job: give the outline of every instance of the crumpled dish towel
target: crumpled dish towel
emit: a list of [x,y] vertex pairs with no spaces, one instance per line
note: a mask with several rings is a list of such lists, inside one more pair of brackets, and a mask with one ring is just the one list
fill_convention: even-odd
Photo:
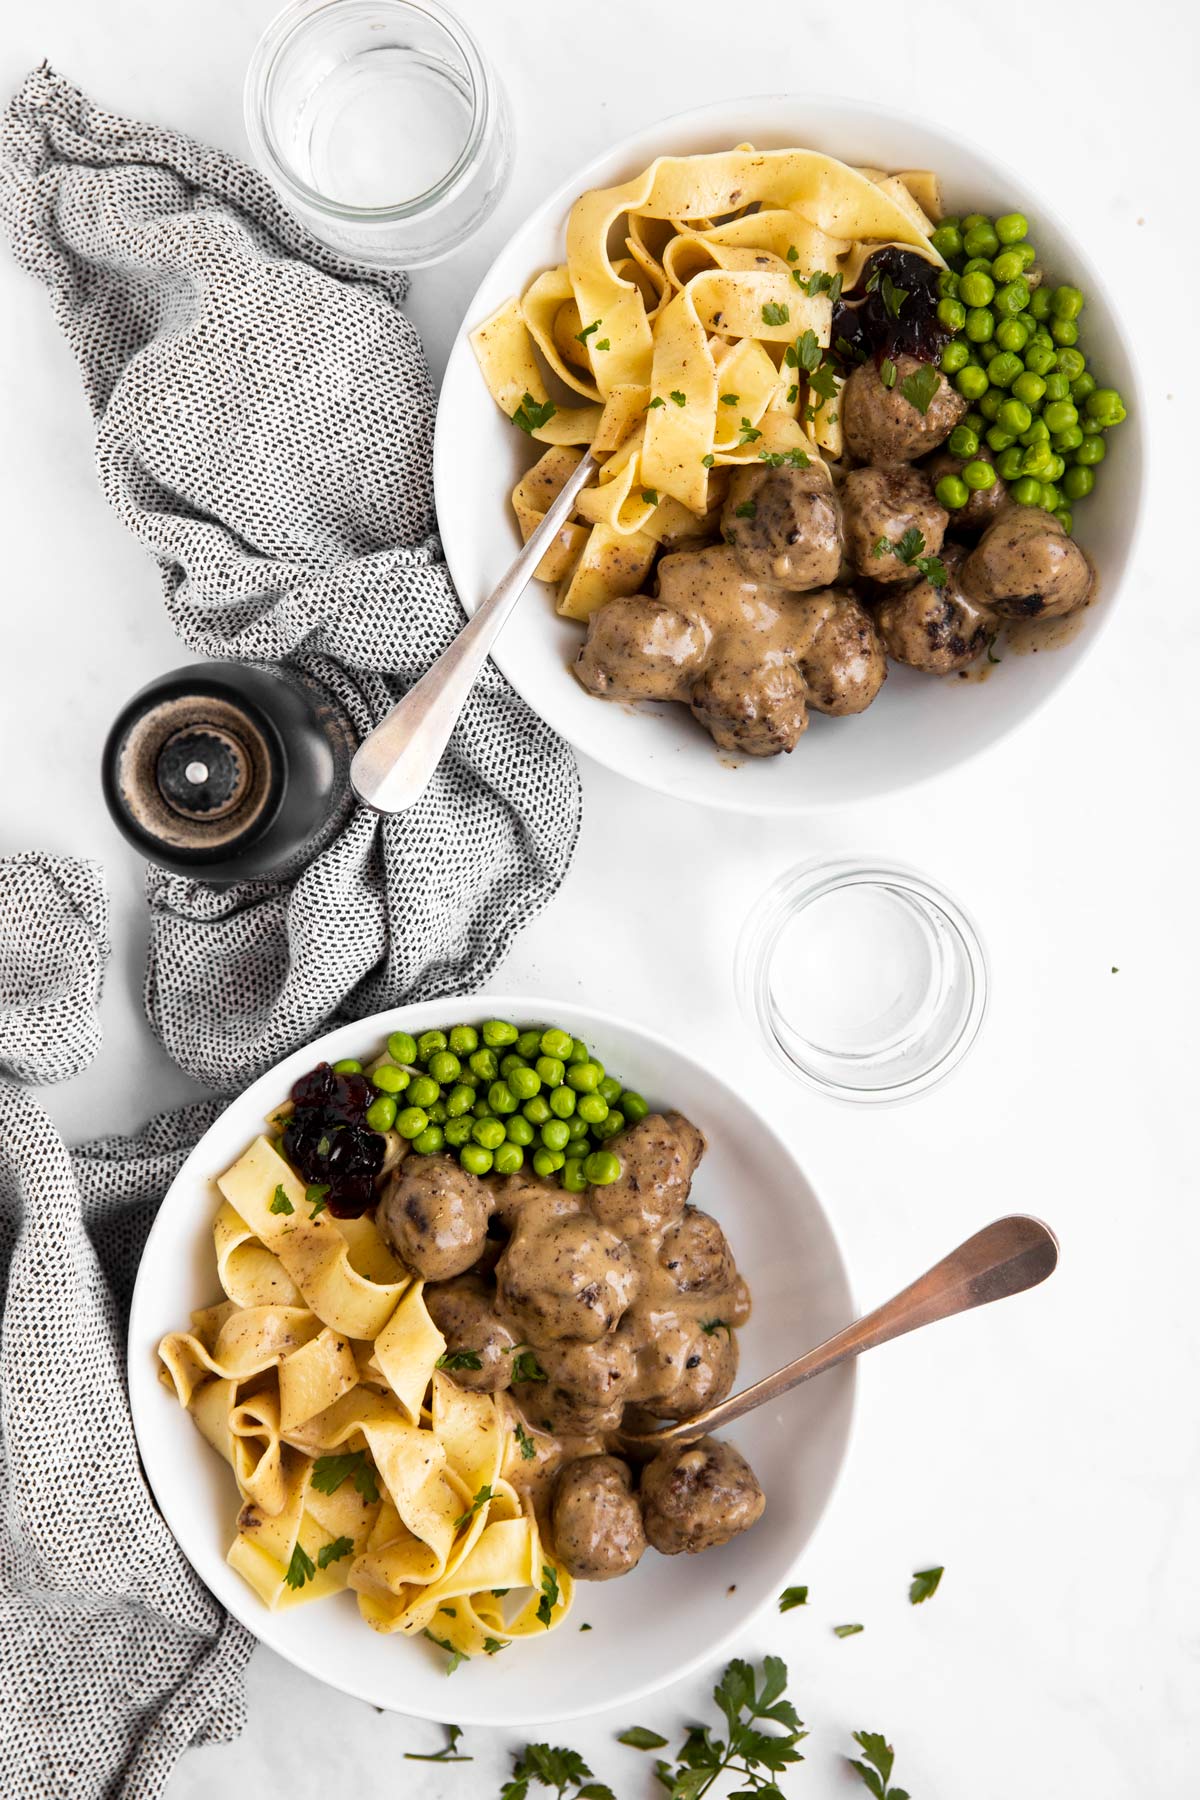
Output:
[[[97,469],[106,498],[159,563],[168,612],[185,644],[200,657],[290,663],[317,681],[363,736],[452,639],[464,618],[436,537],[431,468],[434,398],[418,337],[401,308],[407,277],[351,265],[309,238],[258,174],[221,152],[103,111],[45,66],[30,75],[9,107],[0,132],[0,213],[18,260],[48,288],[97,421]],[[150,869],[151,928],[145,999],[151,1024],[169,1054],[194,1077],[216,1088],[244,1084],[333,1021],[481,984],[563,878],[579,828],[580,790],[572,755],[489,665],[479,681],[432,786],[418,807],[387,821],[356,807],[338,838],[290,885],[259,881],[221,890]],[[129,696],[113,669],[113,716]]]
[[31,853],[0,860],[0,1499],[0,1789],[15,1800],[154,1800],[186,1745],[234,1737],[244,1721],[243,1673],[254,1640],[226,1615],[192,1571],[157,1512],[140,1471],[127,1402],[124,1343],[128,1306],[140,1253],[157,1206],[187,1152],[220,1109],[204,1102],[154,1120],[137,1137],[104,1139],[69,1155],[49,1117],[17,1081],[53,1082],[76,1073],[100,1044],[96,1007],[108,951],[107,903],[99,865]]

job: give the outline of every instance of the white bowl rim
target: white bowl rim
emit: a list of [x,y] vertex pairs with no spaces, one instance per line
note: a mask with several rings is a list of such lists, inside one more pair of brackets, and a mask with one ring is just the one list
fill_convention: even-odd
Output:
[[[205,1150],[210,1138],[233,1105],[272,1099],[276,1085],[303,1072],[313,1059],[330,1060],[351,1052],[357,1039],[400,1029],[409,1016],[435,1006],[470,1008],[486,1005],[498,1016],[540,1018],[584,1012],[595,1027],[629,1031],[708,1074],[727,1088],[725,1077],[655,1029],[575,1001],[487,992],[478,995],[448,996],[408,1003],[334,1027],[294,1050],[233,1097],[189,1153],[163,1196],[141,1254],[130,1307],[126,1354],[126,1378],[136,1443],[151,1498],[185,1558],[199,1576],[188,1550],[186,1521],[181,1537],[170,1508],[159,1501],[151,1471],[155,1456],[147,1396],[160,1386],[155,1373],[148,1373],[147,1336],[141,1320],[149,1305],[142,1278],[155,1239],[176,1235],[170,1215],[173,1197],[198,1179],[207,1187]],[[665,1671],[660,1678],[579,1706],[561,1706],[519,1715],[509,1710],[490,1712],[454,1701],[455,1714],[472,1726],[487,1728],[524,1728],[587,1717],[638,1701],[713,1664],[774,1602],[768,1592],[689,1658]],[[238,1605],[223,1596],[218,1602],[260,1642],[304,1673],[343,1693],[400,1715],[440,1722],[446,1708],[399,1707],[391,1695],[336,1678],[327,1665],[315,1667],[284,1642],[267,1641],[261,1629],[262,1620],[273,1617],[251,1593],[230,1584]],[[857,1362],[842,1364],[844,1426],[824,1505],[790,1569],[807,1556],[841,1489],[858,1415]],[[753,1108],[763,1135],[806,1182],[829,1236],[834,1260],[841,1274],[852,1313],[857,1310],[842,1242],[830,1214],[798,1160],[770,1120]]]
[[[1124,571],[1107,604],[1089,618],[1057,683],[1036,696],[992,737],[956,755],[946,768],[889,777],[885,770],[873,792],[851,798],[798,792],[783,799],[721,791],[687,794],[690,803],[745,815],[788,817],[864,805],[900,792],[919,789],[992,753],[1029,722],[1074,679],[1107,628],[1140,547],[1149,485],[1149,434],[1143,430],[1145,384],[1144,369],[1117,284],[1102,282],[1089,256],[1066,227],[1058,210],[1038,198],[1038,212],[1071,246],[1073,260],[1091,292],[1100,292],[1134,378],[1128,422],[1134,424],[1142,466],[1131,517]],[[908,111],[847,95],[796,89],[738,95],[678,111],[615,141],[565,178],[515,225],[508,238],[594,186],[597,173],[615,161],[670,153],[652,149],[664,133],[698,129],[744,107],[812,104],[902,126],[916,126],[953,144],[956,133]],[[506,247],[501,247],[478,282],[450,348],[446,368],[471,351],[468,337],[477,322],[480,300]],[[449,431],[444,429],[440,397],[434,437],[433,472],[435,498],[452,479]],[[584,751],[571,747],[619,775],[676,799],[685,797],[630,770],[625,760],[592,745]],[[509,665],[501,643],[493,654],[496,665],[529,706],[543,718],[536,699]],[[1018,191],[1031,184],[989,148],[970,146]],[[460,592],[460,602],[470,617],[483,597],[469,599]]]

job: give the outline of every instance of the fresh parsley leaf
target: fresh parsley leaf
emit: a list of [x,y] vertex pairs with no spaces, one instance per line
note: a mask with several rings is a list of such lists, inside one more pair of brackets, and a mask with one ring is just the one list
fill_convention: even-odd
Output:
[[872,546],[871,555],[873,559],[880,559],[892,552],[892,542],[888,537],[881,535]]
[[834,1634],[841,1639],[863,1632],[864,1626],[860,1623],[853,1623],[834,1626]]
[[932,1597],[937,1591],[944,1573],[944,1565],[914,1573],[909,1592],[910,1604],[920,1604]]
[[579,1629],[581,1632],[593,1630],[590,1624],[585,1622],[580,1625]]
[[311,1209],[309,1218],[315,1218],[326,1209],[328,1194],[331,1190],[331,1184],[312,1183],[306,1187],[305,1198]]
[[814,332],[809,327],[796,339],[795,346],[796,363],[810,375],[818,366],[821,360],[821,350]]
[[586,346],[588,337],[598,331],[601,323],[600,319],[596,319],[590,324],[583,328],[579,333],[575,334],[577,341]]
[[721,403],[725,405],[732,406],[739,404],[741,396],[731,393],[720,395]]
[[485,1637],[483,1648],[485,1654],[490,1656],[498,1653],[508,1647],[508,1642],[489,1635]]
[[405,1760],[412,1760],[444,1763],[451,1762],[464,1762],[474,1760],[473,1756],[456,1753],[458,1743],[463,1734],[462,1728],[454,1724],[448,1724],[444,1727],[448,1735],[448,1743],[437,1753],[404,1753]]
[[784,1613],[808,1604],[808,1586],[804,1586],[791,1586],[785,1589],[780,1596],[778,1605],[780,1613]]
[[786,303],[764,303],[761,310],[763,322],[767,325],[773,327],[788,323],[790,319],[790,309]]
[[542,1744],[526,1745],[520,1756],[514,1759],[512,1779],[501,1789],[500,1800],[526,1800],[531,1781],[555,1790],[560,1800],[564,1800],[571,1789],[571,1800],[616,1800],[610,1788],[594,1779],[591,1769],[578,1753],[569,1749]]
[[294,1206],[287,1197],[281,1185],[277,1185],[269,1206],[269,1211],[274,1214],[284,1214],[289,1215],[294,1213]]
[[552,1565],[543,1563],[542,1568],[541,1597],[538,1604],[536,1617],[548,1629],[552,1621],[553,1608],[558,1603],[559,1593],[556,1572]]
[[343,1559],[353,1553],[354,1541],[350,1537],[341,1536],[320,1548],[317,1559],[319,1567],[323,1570],[328,1568],[330,1564]]
[[807,281],[805,276],[799,269],[793,268],[790,272],[791,278],[794,284],[803,291],[807,291]]
[[450,1370],[481,1370],[483,1365],[479,1351],[468,1350],[445,1351],[435,1361],[435,1368]]
[[818,411],[825,402],[837,394],[837,374],[832,364],[828,362],[823,362],[809,374],[809,389],[819,396],[816,407]]
[[518,1349],[513,1353],[512,1374],[512,1382],[515,1383],[545,1381],[549,1378],[538,1362],[535,1353],[528,1349]]
[[316,1148],[316,1155],[321,1158],[328,1156],[331,1149],[331,1140],[329,1136],[323,1135],[318,1141]]
[[900,384],[901,392],[914,408],[925,416],[942,382],[938,371],[928,364],[921,364],[917,369],[903,379]]
[[885,389],[894,389],[897,378],[897,369],[893,360],[885,357],[882,361],[880,367],[880,380]]
[[528,435],[532,435],[535,430],[544,426],[555,414],[557,410],[553,402],[540,403],[527,391],[512,417],[512,422]]
[[987,662],[998,665],[1004,660],[994,654],[994,647],[999,635],[999,630],[998,628],[988,636],[986,647],[987,653]]
[[669,397],[678,406],[682,408],[687,404],[687,397],[685,393],[679,390],[672,390]]
[[799,394],[799,389],[798,385],[794,384],[787,389],[787,400],[789,404],[794,404],[798,398]]
[[641,497],[644,503],[651,506],[657,506],[659,503],[659,496],[656,490],[648,488],[644,488],[641,493]]
[[925,540],[921,531],[913,525],[904,530],[899,539],[894,542],[892,548],[897,559],[911,566],[924,550]]
[[794,264],[798,259],[799,253],[796,245],[789,245],[786,254],[787,261]]
[[609,351],[611,347],[610,341],[607,337],[603,339],[597,339],[594,348],[599,351]]
[[710,453],[701,458],[702,465],[707,468],[711,469],[715,463],[715,456]]
[[805,468],[809,466],[809,458],[804,451],[797,448],[784,452],[759,451],[759,458],[770,467],[775,468],[786,466],[798,468]]
[[757,513],[757,505],[755,501],[749,500],[738,505],[735,509],[735,516],[751,520],[755,518]]
[[318,1457],[313,1465],[311,1479],[313,1487],[325,1494],[333,1494],[347,1478],[353,1477],[355,1489],[365,1501],[372,1504],[378,1501],[379,1494],[374,1471],[363,1450]]
[[761,431],[753,427],[748,417],[742,415],[739,431],[739,445],[757,441],[762,435]]
[[665,1747],[669,1740],[651,1729],[640,1726],[633,1726],[618,1735],[617,1742],[643,1751]]
[[[782,1697],[787,1684],[787,1666],[777,1656],[764,1658],[761,1686],[752,1667],[740,1658],[729,1664],[713,1691],[713,1700],[729,1727],[726,1741],[716,1737],[708,1725],[693,1725],[687,1732],[674,1765],[662,1759],[655,1763],[655,1775],[674,1800],[697,1800],[711,1790],[722,1774],[729,1773],[746,1781],[730,1799],[782,1800],[782,1791],[770,1777],[803,1759],[796,1745],[807,1735],[792,1703]],[[768,1726],[782,1727],[782,1733],[772,1730]]]
[[898,288],[892,281],[889,275],[885,274],[882,280],[881,290],[886,310],[894,320],[898,320],[903,304],[909,296],[909,291]]
[[535,1441],[530,1434],[526,1432],[522,1423],[518,1421],[514,1432],[523,1460],[533,1460],[537,1453]]
[[430,1629],[424,1629],[423,1635],[447,1653],[449,1658],[446,1669],[447,1676],[452,1675],[463,1661],[469,1660],[468,1653],[461,1651],[447,1640],[436,1636]]
[[701,1322],[701,1328],[704,1334],[710,1336],[723,1329],[728,1334],[731,1329],[725,1320],[718,1318]]
[[826,292],[830,295],[831,303],[836,304],[841,295],[843,284],[843,277],[840,272],[832,275],[822,271],[816,271],[808,278],[807,291],[810,297]]
[[294,1547],[285,1576],[286,1583],[292,1590],[299,1590],[310,1580],[314,1578],[316,1571],[315,1565],[298,1541]]
[[648,404],[648,411],[665,406],[665,402],[661,396],[655,396]]
[[846,1759],[876,1800],[911,1800],[906,1790],[888,1785],[894,1763],[894,1752],[881,1734],[864,1731],[853,1732],[854,1740],[864,1752],[864,1761],[852,1758]]
[[936,556],[922,556],[915,559],[914,565],[929,581],[934,588],[939,590],[945,587],[948,581],[948,573],[941,558]]
[[484,1484],[477,1491],[468,1509],[461,1514],[454,1522],[454,1530],[458,1531],[468,1525],[475,1515],[492,1497],[492,1487],[488,1484]]

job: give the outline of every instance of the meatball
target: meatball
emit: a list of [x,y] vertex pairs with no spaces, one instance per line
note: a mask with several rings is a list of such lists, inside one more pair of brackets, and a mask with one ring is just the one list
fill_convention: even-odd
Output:
[[595,1343],[615,1326],[634,1295],[637,1274],[625,1242],[589,1215],[578,1212],[536,1221],[520,1220],[495,1269],[500,1312],[535,1346],[570,1338]]
[[722,750],[764,758],[793,750],[808,725],[806,683],[794,661],[781,649],[764,649],[728,634],[718,641],[718,647],[691,695],[691,711]]
[[839,511],[828,466],[816,456],[803,468],[752,465],[735,471],[721,520],[722,534],[733,547],[744,570],[756,579],[796,591],[825,586],[835,581],[840,561]]
[[621,1160],[621,1174],[614,1183],[590,1190],[589,1204],[596,1217],[623,1238],[660,1230],[682,1213],[690,1191],[692,1177],[706,1146],[700,1131],[678,1112],[663,1114],[653,1113],[621,1132],[612,1145]]
[[1006,619],[1064,616],[1082,607],[1090,597],[1095,575],[1085,554],[1052,515],[1038,507],[1005,506],[967,558],[962,569],[962,590]]
[[[1005,501],[1007,485],[998,472],[991,486],[969,490],[968,504],[950,513],[949,530],[973,532],[982,530],[989,524]],[[946,476],[960,477],[967,460],[981,461],[995,467],[993,451],[982,442],[972,458],[964,459],[954,455],[947,449],[939,450],[924,466],[932,486]]]
[[592,1435],[619,1427],[626,1395],[636,1376],[636,1356],[631,1340],[618,1329],[593,1343],[566,1341],[541,1344],[536,1357],[548,1380],[520,1385],[517,1391],[523,1409],[531,1416],[547,1420],[549,1430],[568,1435]]
[[463,1273],[478,1259],[485,1245],[491,1197],[486,1184],[448,1158],[411,1156],[404,1160],[384,1191],[376,1211],[376,1223],[386,1243],[409,1268],[430,1281],[440,1281]]
[[693,1443],[674,1445],[661,1452],[643,1470],[640,1489],[645,1533],[650,1544],[662,1554],[695,1553],[722,1545],[757,1522],[765,1507],[765,1497],[748,1463],[732,1445],[706,1436]]
[[971,664],[982,652],[999,623],[995,614],[970,600],[962,591],[959,578],[966,553],[960,545],[946,549],[942,559],[947,579],[940,588],[927,578],[883,601],[876,610],[876,623],[889,654],[898,661],[935,675],[948,675]]
[[731,1330],[716,1327],[707,1332],[697,1324],[688,1334],[684,1356],[674,1384],[663,1393],[641,1400],[641,1411],[654,1418],[685,1420],[693,1417],[724,1398],[732,1389],[738,1366],[738,1344]]
[[733,1256],[720,1224],[710,1215],[690,1205],[684,1209],[679,1220],[664,1233],[657,1260],[660,1266],[668,1275],[677,1292],[682,1294],[719,1293],[728,1290],[732,1285],[736,1274]]
[[897,379],[892,387],[885,386],[874,361],[856,368],[841,391],[839,405],[846,446],[853,456],[866,463],[910,462],[939,446],[968,410],[966,402],[941,375],[934,395],[924,414],[903,393],[903,381],[925,365],[911,355],[899,354],[893,360]]
[[429,1314],[447,1341],[447,1355],[452,1358],[458,1353],[474,1353],[481,1365],[478,1369],[452,1363],[448,1371],[458,1386],[477,1392],[497,1392],[510,1385],[512,1356],[517,1341],[495,1311],[491,1285],[476,1275],[466,1275],[450,1281],[427,1285],[423,1298]]
[[916,530],[923,540],[914,554],[936,554],[942,544],[949,516],[935,498],[926,473],[903,464],[890,467],[868,467],[851,471],[844,479],[841,493],[847,558],[856,576],[882,583],[909,583],[917,573],[911,557],[903,561],[893,548],[909,530]]
[[611,600],[591,614],[586,639],[574,666],[576,676],[589,693],[614,701],[663,700],[685,701],[709,649],[710,633],[701,619],[688,618],[661,599],[639,595]]
[[552,1509],[552,1540],[558,1559],[575,1578],[583,1580],[607,1580],[624,1574],[636,1566],[647,1546],[638,1499],[634,1493],[631,1470],[625,1462],[613,1456],[597,1455],[572,1460],[560,1473],[555,1488]]
[[819,605],[818,624],[801,659],[801,668],[808,690],[808,704],[817,711],[838,717],[862,712],[876,697],[886,676],[886,654],[871,617],[852,592],[832,588],[821,595],[811,596],[810,604]]

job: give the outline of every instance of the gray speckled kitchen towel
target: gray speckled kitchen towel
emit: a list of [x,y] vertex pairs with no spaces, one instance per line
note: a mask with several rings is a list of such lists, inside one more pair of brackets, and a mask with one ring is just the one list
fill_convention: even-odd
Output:
[[0,1512],[0,1789],[15,1800],[154,1800],[184,1747],[235,1736],[243,1721],[243,1672],[253,1641],[219,1606],[190,1569],[152,1503],[137,1460],[125,1385],[124,1327],[138,1259],[157,1205],[187,1151],[220,1109],[207,1102],[155,1120],[135,1137],[106,1139],[69,1154],[46,1113],[11,1076],[47,1083],[76,1073],[100,1044],[96,1010],[107,953],[107,904],[99,865],[32,853],[0,860]]
[[[97,424],[97,468],[105,494],[129,528],[159,561],[169,616],[197,655],[289,662],[320,682],[364,734],[449,642],[463,620],[436,534],[430,469],[434,400],[418,338],[400,307],[407,278],[353,266],[311,240],[252,169],[179,135],[106,114],[47,68],[31,73],[5,115],[0,143],[0,211],[19,261],[43,282],[79,364]],[[571,754],[488,665],[421,805],[389,821],[357,808],[334,843],[291,884],[258,881],[222,891],[150,870],[151,942],[145,995],[150,1021],[170,1055],[195,1077],[218,1088],[249,1080],[333,1020],[481,984],[566,873],[579,825],[579,782]],[[113,686],[114,715],[128,694]]]

